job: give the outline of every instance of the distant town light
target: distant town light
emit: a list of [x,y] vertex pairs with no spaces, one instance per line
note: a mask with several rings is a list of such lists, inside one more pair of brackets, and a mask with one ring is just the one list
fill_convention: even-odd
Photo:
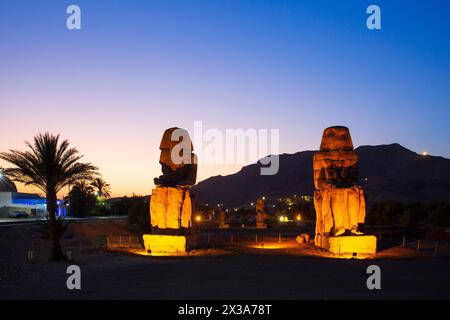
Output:
[[198,214],[195,218],[196,221],[199,222],[202,220],[201,216],[199,215]]
[[428,152],[426,151],[424,151],[420,154],[423,156],[427,156],[428,154]]
[[297,215],[296,219],[297,221],[301,221],[301,215]]

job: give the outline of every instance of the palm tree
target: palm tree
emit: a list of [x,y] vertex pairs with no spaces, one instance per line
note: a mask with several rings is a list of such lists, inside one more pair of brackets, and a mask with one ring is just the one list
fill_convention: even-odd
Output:
[[69,144],[68,140],[60,141],[59,135],[53,135],[49,133],[39,134],[33,138],[33,144],[26,142],[29,151],[22,151],[12,150],[0,153],[0,158],[14,165],[16,167],[4,169],[4,173],[15,181],[36,187],[46,194],[47,202],[47,209],[49,218],[50,236],[52,243],[51,259],[58,260],[63,257],[60,242],[61,233],[59,232],[58,223],[56,219],[57,199],[57,194],[63,187],[81,180],[91,180],[97,173],[97,168],[89,163],[80,163],[79,161],[82,157],[76,148],[69,148]]
[[76,181],[73,186],[71,192],[75,189],[76,189],[83,194],[87,196],[88,196],[94,193],[94,188],[92,185],[91,186],[87,180],[78,180],[80,181]]
[[95,206],[96,202],[96,198],[94,195],[94,188],[90,185],[88,181],[84,180],[80,180],[75,183],[70,191],[69,195],[70,203],[70,214],[74,216],[84,216],[88,215],[91,209]]
[[96,191],[96,195],[100,197],[110,198],[111,194],[110,193],[110,185],[104,180],[100,177],[96,177],[91,183],[91,185]]

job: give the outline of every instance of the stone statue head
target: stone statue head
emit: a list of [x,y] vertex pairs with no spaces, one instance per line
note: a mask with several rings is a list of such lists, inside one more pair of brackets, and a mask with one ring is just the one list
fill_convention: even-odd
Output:
[[351,136],[348,128],[344,126],[333,126],[325,129],[323,133],[320,147],[320,151],[330,151],[334,150],[343,151],[353,150],[353,146]]
[[187,130],[177,127],[173,127],[166,130],[163,135],[160,145],[161,154],[160,155],[160,164],[165,164],[170,167],[174,171],[182,167],[186,164],[192,163],[193,157],[192,153],[193,149],[193,145],[190,137]]

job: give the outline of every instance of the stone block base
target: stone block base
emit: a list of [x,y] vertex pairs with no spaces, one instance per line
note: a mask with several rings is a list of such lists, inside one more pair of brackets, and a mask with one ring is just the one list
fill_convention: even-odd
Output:
[[222,229],[229,229],[229,224],[223,224],[219,225],[219,228]]
[[316,245],[320,247],[341,258],[366,258],[376,254],[377,240],[375,236],[371,235],[362,235],[360,236],[343,236],[333,237],[319,236],[315,238]]
[[267,224],[263,223],[256,223],[256,228],[259,229],[265,229],[267,228]]
[[185,253],[191,249],[192,247],[196,245],[196,237],[192,236],[184,236],[166,235],[144,234],[143,236],[144,246],[146,251],[152,254],[176,254]]
[[305,233],[302,234],[296,237],[296,242],[300,244],[307,243],[311,242],[310,241],[310,235]]

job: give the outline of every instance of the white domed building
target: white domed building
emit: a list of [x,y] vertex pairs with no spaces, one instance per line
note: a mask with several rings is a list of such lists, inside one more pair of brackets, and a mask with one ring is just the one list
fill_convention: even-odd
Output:
[[8,178],[0,173],[0,192],[17,192],[17,189],[14,183]]
[[44,217],[46,214],[46,199],[41,197],[37,194],[23,193],[17,191],[17,187],[10,179],[0,173],[0,218],[11,218],[20,217],[24,218],[29,217]]

